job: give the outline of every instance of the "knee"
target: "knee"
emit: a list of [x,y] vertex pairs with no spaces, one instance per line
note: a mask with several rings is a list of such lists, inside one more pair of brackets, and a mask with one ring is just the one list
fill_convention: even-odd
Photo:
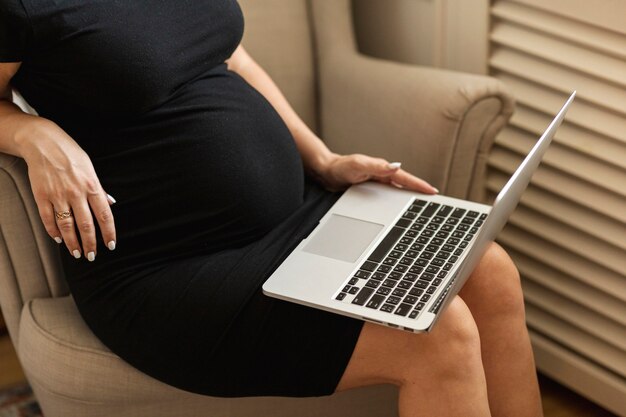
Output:
[[461,352],[465,352],[480,351],[480,338],[478,329],[471,312],[465,303],[459,297],[455,297],[442,314],[440,321],[435,325],[432,334],[444,339],[441,346],[447,345],[451,349],[457,349]]
[[[478,329],[468,306],[457,296],[448,306],[430,336],[437,339],[433,348],[433,352],[436,356],[433,361],[441,375],[456,378],[462,377],[459,372],[464,374],[471,371],[479,372],[482,368],[481,349],[481,342]],[[463,363],[464,367],[458,367],[459,363]]]
[[471,280],[472,291],[476,293],[478,297],[483,297],[484,301],[483,305],[500,314],[508,314],[519,315],[524,313],[524,302],[519,271],[510,257],[502,247],[496,243],[493,243],[484,255]]

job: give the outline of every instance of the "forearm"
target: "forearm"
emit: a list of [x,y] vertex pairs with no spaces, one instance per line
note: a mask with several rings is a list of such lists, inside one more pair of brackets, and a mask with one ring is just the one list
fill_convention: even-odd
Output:
[[240,47],[233,55],[229,63],[229,69],[237,73],[266,98],[276,110],[290,130],[300,154],[307,172],[315,176],[319,175],[319,171],[335,156],[322,141],[302,120],[293,109],[274,82],[264,70]]

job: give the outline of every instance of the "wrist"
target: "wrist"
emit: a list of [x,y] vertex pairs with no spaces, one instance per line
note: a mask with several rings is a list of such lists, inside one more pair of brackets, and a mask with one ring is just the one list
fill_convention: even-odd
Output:
[[325,150],[327,151],[317,153],[314,157],[310,158],[306,166],[307,170],[316,178],[322,179],[326,177],[329,169],[332,164],[340,155],[334,153],[329,150]]
[[15,131],[14,136],[14,140],[19,156],[27,161],[32,158],[40,154],[42,150],[42,144],[46,143],[52,132],[57,126],[51,121],[37,116],[25,115],[30,119],[25,122],[20,124],[20,128]]

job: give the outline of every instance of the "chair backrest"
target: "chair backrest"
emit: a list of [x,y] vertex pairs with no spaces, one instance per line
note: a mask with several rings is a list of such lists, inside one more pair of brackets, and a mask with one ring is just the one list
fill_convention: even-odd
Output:
[[317,130],[316,75],[311,14],[309,0],[238,0],[244,13],[245,25],[243,45],[250,54],[270,75],[277,84],[295,110],[310,128]]

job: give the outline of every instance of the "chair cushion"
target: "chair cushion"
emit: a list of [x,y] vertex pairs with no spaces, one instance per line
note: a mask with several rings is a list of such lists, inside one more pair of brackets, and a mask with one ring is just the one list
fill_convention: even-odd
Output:
[[25,304],[21,317],[18,353],[26,374],[45,412],[47,417],[74,415],[133,417],[168,417],[174,415],[182,417],[200,416],[207,417],[237,417],[267,415],[278,417],[297,416],[388,417],[397,415],[397,390],[390,386],[378,386],[349,391],[328,397],[303,399],[266,397],[231,399],[209,397],[190,393],[168,386],[136,370],[107,349],[92,333],[81,318],[72,298],[68,297],[36,299]]

